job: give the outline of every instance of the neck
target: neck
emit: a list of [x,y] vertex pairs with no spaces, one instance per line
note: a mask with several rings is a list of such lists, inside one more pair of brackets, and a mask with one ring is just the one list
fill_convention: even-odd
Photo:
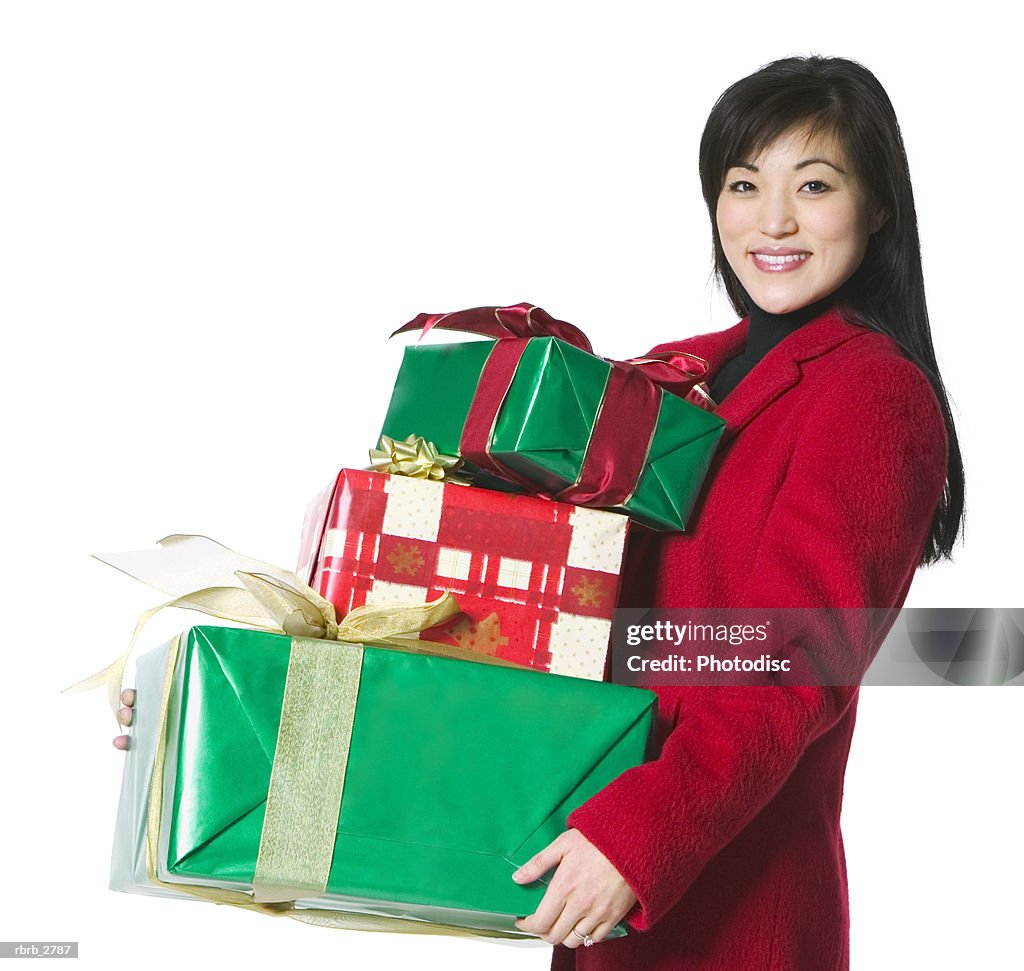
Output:
[[825,312],[833,304],[833,294],[817,302],[784,314],[772,314],[759,307],[751,301],[746,349],[744,356],[750,359],[759,360],[788,334]]
[[828,310],[835,302],[835,293],[822,300],[791,312],[783,314],[768,313],[748,299],[747,303],[750,308],[746,347],[744,352],[726,361],[712,377],[710,385],[711,396],[719,404],[742,379],[761,359],[788,335]]

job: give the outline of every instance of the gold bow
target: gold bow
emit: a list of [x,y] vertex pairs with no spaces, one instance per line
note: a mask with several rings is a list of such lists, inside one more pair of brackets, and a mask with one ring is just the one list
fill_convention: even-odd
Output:
[[404,441],[400,442],[382,434],[379,448],[369,450],[371,464],[374,471],[423,479],[444,480],[451,477],[464,463],[460,457],[440,454],[434,444],[418,436],[410,434]]
[[100,560],[155,588],[172,595],[172,599],[145,612],[138,621],[126,651],[109,666],[64,690],[85,691],[104,685],[115,717],[120,704],[123,672],[141,630],[153,615],[169,606],[189,608],[248,627],[293,636],[383,646],[414,652],[513,666],[511,662],[441,643],[419,641],[417,633],[448,621],[461,611],[455,598],[447,591],[435,600],[422,604],[369,604],[355,609],[338,623],[334,606],[292,572],[237,553],[203,535],[174,534],[158,541],[158,549],[95,555]]

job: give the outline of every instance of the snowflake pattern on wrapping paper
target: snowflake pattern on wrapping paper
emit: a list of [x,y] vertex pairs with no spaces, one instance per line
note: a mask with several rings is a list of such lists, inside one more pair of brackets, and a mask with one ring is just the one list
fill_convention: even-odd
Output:
[[608,597],[607,585],[594,578],[585,577],[572,587],[572,592],[581,606],[599,608],[604,605]]
[[399,545],[388,555],[387,559],[396,573],[414,577],[423,566],[425,561],[421,553],[415,547]]

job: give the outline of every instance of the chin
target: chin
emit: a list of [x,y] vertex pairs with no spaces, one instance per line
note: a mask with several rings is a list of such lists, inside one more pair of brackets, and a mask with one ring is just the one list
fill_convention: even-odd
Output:
[[751,295],[753,302],[762,310],[769,314],[778,315],[789,313],[800,309],[809,302],[802,302],[798,300],[766,299],[759,299],[755,296]]
[[753,302],[764,311],[771,314],[780,315],[799,310],[817,301],[824,295],[806,294],[757,293],[747,289],[748,294]]
[[767,313],[787,313],[793,310],[799,310],[804,304],[799,300],[791,299],[787,299],[783,297],[770,297],[765,295],[761,295],[747,291],[751,299],[763,310]]

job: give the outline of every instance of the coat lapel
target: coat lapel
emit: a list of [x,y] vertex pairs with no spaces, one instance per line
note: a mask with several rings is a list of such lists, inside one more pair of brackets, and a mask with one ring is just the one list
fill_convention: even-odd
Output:
[[[728,434],[735,435],[767,407],[800,382],[802,363],[820,356],[852,338],[868,332],[865,328],[849,323],[832,310],[794,331],[768,352],[715,409],[715,413],[725,420]],[[709,364],[707,383],[726,361],[744,350],[749,320],[745,318],[731,328],[659,346],[655,351],[681,350],[704,358]]]

